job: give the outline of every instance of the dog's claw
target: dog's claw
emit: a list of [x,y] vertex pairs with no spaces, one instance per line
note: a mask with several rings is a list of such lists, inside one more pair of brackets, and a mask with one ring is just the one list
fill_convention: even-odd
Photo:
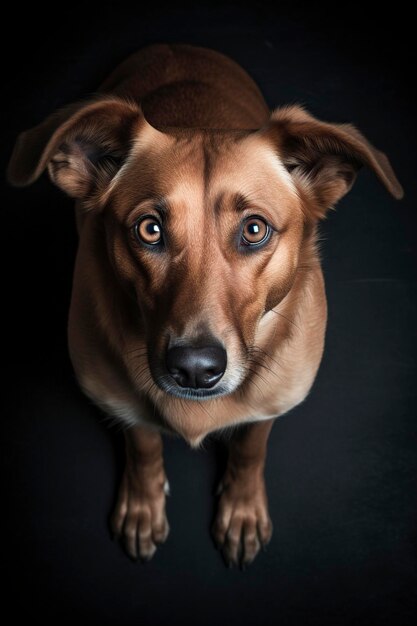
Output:
[[153,556],[153,554],[150,556],[142,556],[140,559],[141,564],[144,564],[149,563]]

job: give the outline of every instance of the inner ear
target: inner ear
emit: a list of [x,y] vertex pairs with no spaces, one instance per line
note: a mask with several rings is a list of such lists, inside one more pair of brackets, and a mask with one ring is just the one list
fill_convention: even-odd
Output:
[[288,135],[281,146],[286,148],[282,151],[282,159],[284,164],[291,174],[296,168],[305,175],[315,175],[327,167],[332,167],[336,170],[339,165],[341,175],[346,177],[346,183],[353,184],[356,174],[363,165],[359,158],[355,158],[354,154],[350,154],[348,150],[344,150],[342,145],[333,139],[318,136],[313,138],[301,135],[295,136]]
[[348,155],[321,153],[310,148],[309,150],[294,150],[290,159],[283,159],[283,163],[295,179],[308,190],[310,197],[314,197],[318,216],[328,208],[332,206],[352,188],[358,172],[363,165],[360,161]]
[[310,213],[319,218],[344,195],[349,191],[360,168],[365,165],[371,168],[390,193],[399,200],[403,195],[403,191],[386,156],[378,150],[351,124],[333,124],[320,121],[298,105],[279,108],[273,112],[269,123],[259,131],[272,142],[279,157],[294,179],[298,182],[310,204]]
[[125,156],[125,152],[122,148],[118,149],[114,146],[99,145],[99,144],[92,141],[89,142],[81,137],[75,137],[72,146],[68,144],[62,144],[58,149],[65,155],[69,155],[72,151],[77,152],[85,157],[88,162],[95,167],[103,166],[107,162],[114,165],[117,170],[121,165]]
[[72,197],[85,198],[89,196],[100,187],[102,187],[111,180],[122,166],[128,154],[130,146],[128,141],[118,143],[114,138],[105,140],[98,137],[89,140],[82,136],[77,136],[72,139],[68,139],[59,145],[58,149],[48,164],[48,171],[53,182]]

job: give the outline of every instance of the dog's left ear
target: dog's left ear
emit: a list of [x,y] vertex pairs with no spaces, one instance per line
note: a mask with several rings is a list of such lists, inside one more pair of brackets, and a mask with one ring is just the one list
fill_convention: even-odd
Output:
[[269,122],[260,132],[272,140],[279,156],[298,184],[304,191],[308,200],[310,210],[316,218],[323,217],[327,210],[349,191],[352,186],[358,171],[363,165],[369,166],[392,195],[397,199],[403,198],[403,190],[395,175],[386,155],[375,148],[352,124],[333,124],[320,121],[299,106],[295,105],[278,109],[273,112]]

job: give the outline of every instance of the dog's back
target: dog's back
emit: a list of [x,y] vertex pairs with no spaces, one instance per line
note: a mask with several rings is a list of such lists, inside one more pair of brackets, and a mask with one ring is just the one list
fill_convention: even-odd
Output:
[[99,90],[131,98],[140,103],[147,119],[153,126],[168,126],[227,129],[243,129],[258,128],[268,121],[270,111],[258,87],[251,77],[234,61],[218,52],[205,48],[182,44],[156,44],[145,48],[132,55],[114,70],[101,86]]

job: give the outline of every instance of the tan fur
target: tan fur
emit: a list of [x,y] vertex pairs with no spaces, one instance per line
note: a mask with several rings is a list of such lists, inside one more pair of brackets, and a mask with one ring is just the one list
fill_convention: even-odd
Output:
[[[233,425],[265,422],[265,427],[250,428],[245,450],[264,442],[256,456],[255,481],[247,515],[256,521],[255,509],[265,522],[268,517],[261,472],[271,420],[303,402],[313,383],[323,351],[327,304],[316,244],[317,220],[350,189],[360,165],[367,164],[396,198],[403,194],[386,157],[373,147],[353,126],[322,123],[296,105],[270,112],[256,84],[238,65],[217,52],[185,45],[154,45],[136,53],[111,74],[94,100],[70,106],[20,137],[9,165],[9,180],[20,185],[32,183],[47,166],[53,181],[76,199],[79,242],[69,320],[69,350],[78,380],[88,396],[112,415],[130,426],[179,433],[195,448],[210,433]],[[169,338],[189,340],[208,330],[226,347],[228,364],[222,380],[224,395],[198,401],[174,396],[158,386]],[[163,254],[150,253],[133,242],[132,229],[139,216],[150,213],[156,217],[163,202],[169,245]],[[236,235],[244,216],[261,215],[275,228],[270,242],[261,250],[244,255],[236,247]],[[247,477],[237,479],[235,468],[240,451],[226,474],[234,484],[220,508],[226,517],[246,491]],[[162,516],[164,474],[159,466],[149,502],[159,501],[158,516]],[[128,511],[126,485],[132,483],[132,471],[126,475],[117,520]],[[138,433],[135,446],[143,451],[146,447]],[[220,519],[216,536],[225,538]],[[132,489],[132,502],[144,491]],[[248,557],[256,553],[253,542],[247,549]],[[266,521],[263,541],[271,534]],[[143,550],[149,557],[155,546]]]

